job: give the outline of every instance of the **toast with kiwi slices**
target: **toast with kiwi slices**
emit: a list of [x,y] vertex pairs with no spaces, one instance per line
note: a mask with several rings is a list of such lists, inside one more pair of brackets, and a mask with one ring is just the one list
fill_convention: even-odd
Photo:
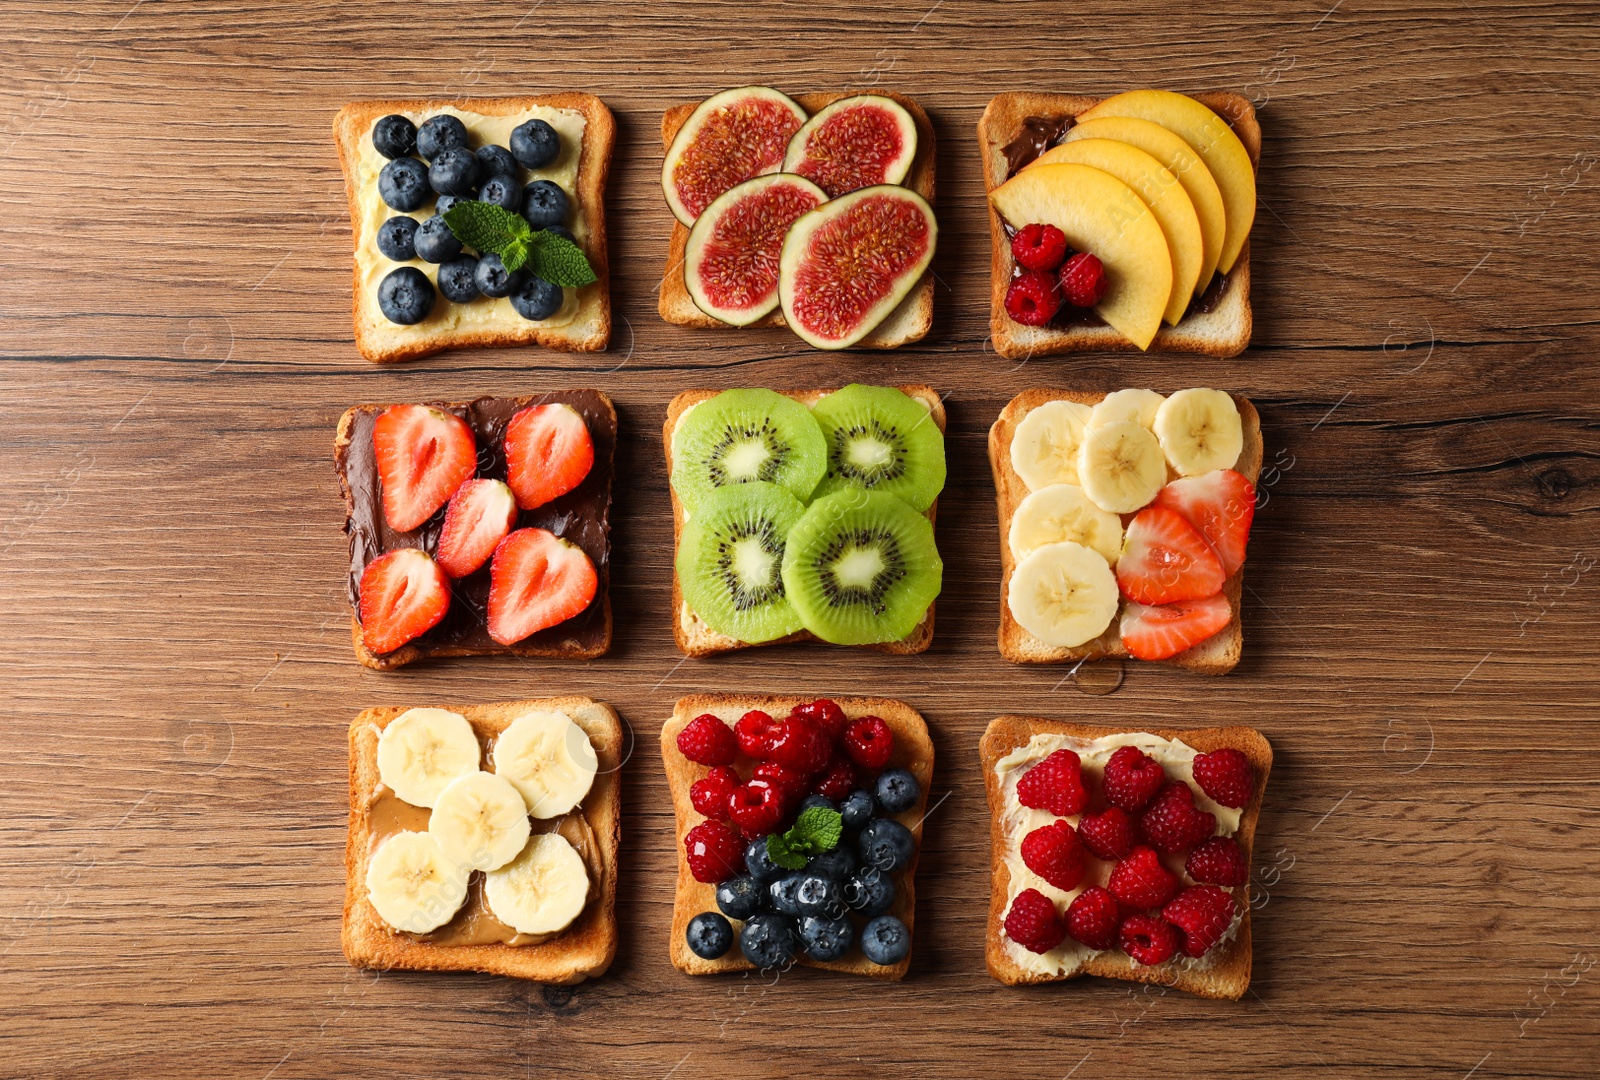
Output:
[[945,483],[945,412],[938,394],[928,386],[877,387],[856,384],[842,388],[778,392],[762,389],[685,391],[670,403],[663,433],[674,515],[673,629],[678,647],[688,656],[703,656],[774,642],[812,640],[898,653],[920,653],[930,646],[943,569],[933,534],[937,498]]

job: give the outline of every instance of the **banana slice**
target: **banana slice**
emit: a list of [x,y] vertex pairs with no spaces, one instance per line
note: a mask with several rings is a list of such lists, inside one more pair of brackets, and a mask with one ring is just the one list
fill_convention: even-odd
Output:
[[1167,462],[1182,476],[1191,476],[1234,467],[1243,449],[1242,423],[1236,406],[1229,394],[1208,388],[1193,388],[1179,391],[1164,401],[1156,413],[1154,429]]
[[439,708],[416,708],[403,713],[388,724],[380,734],[376,758],[381,782],[405,802],[421,807],[433,807],[440,792],[454,779],[478,771],[480,758],[479,743],[469,722],[459,714]]
[[566,927],[583,911],[588,895],[588,875],[584,862],[572,845],[559,832],[536,835],[513,862],[485,874],[484,899],[494,916],[521,934],[554,934]]
[[1102,555],[1109,564],[1114,564],[1120,553],[1123,531],[1120,517],[1094,505],[1080,487],[1070,484],[1056,484],[1031,492],[1018,507],[1012,518],[1008,539],[1013,558],[1022,560],[1035,550],[1048,544],[1071,541],[1081,544]]
[[1125,421],[1136,423],[1148,429],[1152,429],[1156,412],[1165,399],[1162,395],[1147,389],[1122,389],[1109,394],[1093,407],[1087,426],[1091,428],[1104,426],[1112,422]]
[[1018,425],[1011,444],[1012,467],[1031,491],[1059,483],[1079,484],[1077,465],[1078,450],[1091,411],[1088,406],[1068,401],[1050,401],[1031,410]]
[[439,796],[430,816],[428,830],[447,856],[469,869],[492,870],[504,865],[516,857],[528,840],[531,828],[526,805],[519,791],[507,779],[488,772],[476,772],[452,781]]
[[1156,436],[1147,428],[1129,421],[1116,421],[1100,427],[1088,428],[1080,450],[1078,469],[1083,490],[1090,500],[1101,509],[1115,513],[1132,513],[1152,501],[1167,480],[1167,462]]
[[1046,545],[1034,551],[1014,569],[1008,592],[1008,606],[1015,620],[1032,635],[1052,646],[1074,647],[1101,636],[1116,615],[1119,604],[1118,586],[1106,558],[1081,544],[1071,541]]
[[528,810],[535,818],[546,819],[564,814],[579,804],[591,788],[599,764],[587,732],[565,714],[552,711],[536,711],[519,716],[498,737],[493,750],[494,772],[511,782],[524,798]]
[[447,923],[466,900],[469,871],[448,857],[435,837],[428,833],[407,831],[395,834],[386,840],[369,860],[365,881],[369,899],[380,917],[394,929],[412,933],[424,933]]

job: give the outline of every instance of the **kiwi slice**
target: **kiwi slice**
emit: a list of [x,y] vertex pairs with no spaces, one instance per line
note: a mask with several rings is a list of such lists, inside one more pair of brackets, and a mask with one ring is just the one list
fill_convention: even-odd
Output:
[[826,471],[826,449],[820,427],[807,408],[793,399],[765,388],[728,390],[695,406],[681,418],[673,436],[671,482],[679,498],[692,512],[711,491],[727,486],[756,482],[772,482],[789,490],[798,500],[807,500]]
[[827,642],[849,645],[893,641],[909,636],[942,588],[942,563],[935,545],[932,524],[898,497],[879,491],[850,489],[817,498],[789,533],[781,574],[789,599],[806,629]]
[[927,511],[943,488],[946,478],[944,438],[925,404],[893,387],[852,384],[822,398],[811,410],[825,436],[829,468],[817,491],[824,494],[847,488],[863,488],[895,495],[918,511]]
[[740,641],[754,643],[786,636],[802,628],[800,617],[788,600],[781,571],[788,534],[804,514],[804,507],[786,488],[768,482],[754,481],[715,489],[705,496],[681,532],[676,562],[680,588],[688,605],[711,629]]

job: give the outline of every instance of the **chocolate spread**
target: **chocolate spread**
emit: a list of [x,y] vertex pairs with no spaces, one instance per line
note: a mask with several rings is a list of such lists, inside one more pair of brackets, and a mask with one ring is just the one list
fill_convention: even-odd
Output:
[[1008,178],[1035,160],[1047,150],[1059,144],[1066,133],[1075,124],[1075,118],[1068,114],[1056,117],[1029,116],[1024,119],[1018,135],[1003,147],[1002,152],[1008,164]]
[[[489,564],[467,577],[452,582],[451,606],[443,621],[412,642],[424,652],[454,648],[498,652],[601,651],[608,642],[609,518],[617,426],[616,414],[607,397],[591,389],[514,398],[481,398],[469,403],[424,403],[463,418],[473,430],[479,456],[476,477],[505,480],[504,433],[511,416],[528,405],[567,403],[583,417],[594,443],[595,457],[591,472],[576,489],[536,509],[519,511],[515,528],[540,527],[581,547],[593,563],[599,579],[595,599],[583,612],[558,625],[541,630],[512,646],[500,645],[487,632],[487,604],[490,581]],[[348,516],[343,530],[349,535],[350,561],[348,596],[353,611],[359,612],[360,581],[367,564],[384,553],[401,548],[418,548],[435,556],[445,512],[443,507],[418,529],[403,532],[392,529],[384,516],[373,445],[374,420],[387,406],[375,405],[358,408],[349,432],[349,443],[337,449],[335,465],[347,492]]]
[[1208,286],[1200,295],[1192,299],[1183,317],[1196,314],[1206,314],[1216,309],[1222,301],[1231,280],[1231,273],[1218,271],[1213,277]]

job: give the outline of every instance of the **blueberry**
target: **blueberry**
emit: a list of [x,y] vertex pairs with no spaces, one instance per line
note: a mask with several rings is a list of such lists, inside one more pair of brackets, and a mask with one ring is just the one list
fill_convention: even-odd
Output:
[[804,797],[799,806],[800,812],[812,807],[820,807],[825,809],[838,811],[838,804],[832,800],[819,794],[811,794]]
[[422,158],[431,161],[443,150],[454,147],[466,148],[469,143],[468,132],[463,122],[453,115],[442,114],[430,118],[421,125],[416,134],[416,151]]
[[475,154],[480,164],[483,176],[493,176],[497,175],[518,176],[517,162],[505,147],[492,144],[477,147]]
[[898,768],[886,770],[879,776],[876,787],[876,795],[878,802],[888,814],[897,814],[914,808],[921,795],[920,786],[913,775],[906,769]]
[[850,793],[840,804],[843,828],[850,831],[858,831],[866,826],[875,816],[876,804],[871,793],[863,789],[859,789]]
[[829,851],[810,858],[807,868],[807,872],[825,877],[841,883],[856,869],[858,863],[854,850],[841,844]]
[[768,884],[785,875],[788,871],[773,862],[767,850],[767,837],[763,835],[750,840],[746,848],[745,861],[748,870],[758,883]]
[[464,147],[452,147],[441,151],[432,161],[428,170],[428,178],[432,189],[438,193],[468,197],[472,195],[480,180],[480,167],[475,156]]
[[483,181],[477,195],[478,200],[498,206],[515,213],[520,209],[522,190],[521,182],[513,176],[504,174],[491,175]]
[[443,218],[436,214],[422,221],[415,231],[414,242],[416,257],[428,262],[443,263],[459,256],[463,249],[461,242],[456,238]]
[[543,168],[551,163],[558,157],[560,150],[560,139],[553,127],[543,120],[533,119],[520,125],[512,131],[509,143],[510,153],[520,164],[529,169]]
[[848,917],[830,918],[807,916],[801,919],[799,925],[799,938],[804,951],[814,960],[827,962],[840,959],[849,951],[854,937],[854,928]]
[[458,202],[465,200],[470,200],[473,196],[444,195],[440,195],[436,202],[435,213],[442,216],[454,205]]
[[416,126],[407,118],[398,114],[391,114],[378,120],[374,126],[372,134],[372,141],[375,149],[386,158],[394,159],[410,155],[416,146],[417,134]]
[[883,873],[892,873],[906,866],[915,855],[915,842],[909,829],[896,820],[884,818],[869,823],[862,831],[858,840],[858,851],[863,865],[874,868]]
[[741,951],[747,960],[763,969],[778,968],[792,961],[798,944],[794,919],[779,914],[761,913],[745,922],[739,936]]
[[434,287],[425,274],[415,267],[400,267],[388,274],[378,286],[378,299],[380,308],[385,317],[395,324],[410,325],[422,321],[431,310],[435,300]]
[[562,288],[531,274],[525,274],[517,288],[510,295],[511,306],[526,319],[534,321],[551,318],[562,307],[564,296]]
[[477,256],[464,254],[439,265],[437,280],[439,291],[450,301],[456,303],[467,303],[475,299],[480,295],[475,282],[475,273],[478,262]]
[[768,885],[770,905],[775,912],[796,917],[800,912],[795,895],[805,875],[801,873],[789,873]]
[[539,180],[527,185],[523,192],[522,214],[533,228],[538,229],[561,223],[567,216],[570,206],[568,196],[560,186],[549,180]]
[[414,239],[418,224],[414,218],[403,215],[396,215],[386,220],[379,228],[376,240],[379,250],[385,257],[395,261],[404,262],[416,258]]
[[715,895],[718,907],[729,919],[746,920],[760,911],[766,897],[766,891],[752,876],[740,875],[721,882],[717,887]]
[[911,942],[910,932],[902,921],[891,915],[880,915],[868,922],[862,931],[861,948],[867,959],[878,965],[890,965],[900,962],[909,954]]
[[431,195],[426,166],[415,158],[403,157],[392,160],[384,166],[380,174],[378,185],[379,193],[385,204],[395,210],[408,213],[421,208]]
[[845,912],[842,897],[842,887],[839,880],[807,871],[802,875],[794,890],[794,903],[800,915],[821,916],[831,918],[841,917]]
[[564,225],[558,224],[545,227],[544,231],[552,235],[558,236],[577,245],[576,237],[569,228]]
[[474,274],[474,282],[480,293],[488,297],[497,298],[508,296],[515,290],[521,279],[520,271],[514,273],[506,270],[500,256],[493,253],[483,253],[479,258]]
[[843,894],[846,905],[857,914],[869,918],[884,914],[892,907],[895,896],[895,888],[889,876],[867,866],[853,873],[844,885]]
[[697,915],[689,922],[686,933],[687,944],[691,951],[703,959],[711,960],[719,958],[730,949],[733,941],[732,927],[727,919],[719,913],[707,911]]

